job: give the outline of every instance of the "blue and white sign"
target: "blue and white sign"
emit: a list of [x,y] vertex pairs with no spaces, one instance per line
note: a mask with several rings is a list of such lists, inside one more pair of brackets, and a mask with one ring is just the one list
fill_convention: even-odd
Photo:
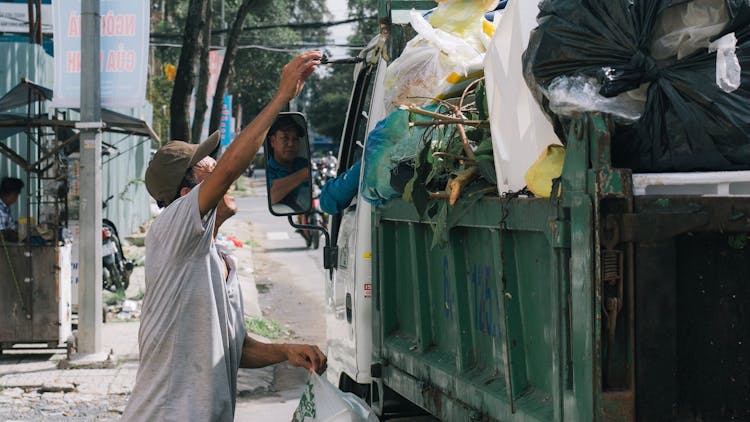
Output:
[[228,146],[231,142],[233,133],[232,132],[233,129],[231,112],[232,110],[232,95],[226,94],[223,98],[223,104],[220,122],[219,130],[220,134],[221,146],[224,147]]
[[[145,0],[100,0],[101,24],[101,50],[100,57],[102,106],[111,108],[122,107],[141,107],[145,105],[147,74],[149,34],[149,2]],[[81,0],[55,0],[53,4],[55,68],[53,106],[59,108],[80,107],[81,43]]]

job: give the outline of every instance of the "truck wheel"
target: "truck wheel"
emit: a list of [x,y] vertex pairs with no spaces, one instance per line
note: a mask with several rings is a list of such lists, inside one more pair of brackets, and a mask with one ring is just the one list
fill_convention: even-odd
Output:
[[349,392],[354,394],[364,400],[368,405],[372,404],[370,384],[360,384],[351,379],[349,376],[344,373],[341,374],[341,379],[339,383],[339,389],[344,392]]

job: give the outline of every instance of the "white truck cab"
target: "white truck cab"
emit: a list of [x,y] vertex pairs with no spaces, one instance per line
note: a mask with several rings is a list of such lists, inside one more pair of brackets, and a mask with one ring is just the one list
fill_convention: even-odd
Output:
[[[328,372],[328,379],[342,389],[364,394],[372,380],[370,373],[372,350],[372,292],[371,205],[357,195],[348,208],[341,213],[330,217],[331,241],[338,249],[338,258],[336,268],[328,273],[326,284],[326,305]],[[386,117],[383,99],[384,88],[382,81],[386,64],[376,49],[369,53],[366,61],[357,65],[354,74],[354,87],[351,97],[338,157],[340,174],[363,158],[366,136],[380,120]],[[377,37],[369,46],[376,46]]]

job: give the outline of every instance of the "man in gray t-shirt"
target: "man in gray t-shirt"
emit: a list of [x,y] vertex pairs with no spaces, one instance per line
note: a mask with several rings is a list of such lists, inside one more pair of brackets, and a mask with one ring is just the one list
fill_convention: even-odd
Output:
[[261,113],[237,136],[218,163],[208,156],[218,145],[217,132],[199,145],[173,140],[157,151],[146,172],[146,187],[163,211],[152,224],[146,238],[146,286],[139,337],[140,363],[135,386],[123,416],[124,421],[232,421],[234,416],[238,367],[260,367],[284,361],[321,373],[326,367],[326,357],[316,346],[293,344],[266,344],[252,339],[245,333],[241,291],[238,283],[236,265],[230,255],[213,244],[219,226],[237,210],[226,192],[252,161],[279,111],[299,93],[305,81],[320,63],[321,53],[309,52],[296,57],[284,67],[277,94]]

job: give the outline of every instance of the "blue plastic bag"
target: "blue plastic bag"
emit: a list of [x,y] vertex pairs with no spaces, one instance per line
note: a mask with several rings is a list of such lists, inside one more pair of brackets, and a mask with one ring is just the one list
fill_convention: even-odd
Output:
[[[421,126],[408,127],[410,121],[429,121],[433,118],[413,114],[410,120],[410,113],[404,110],[396,110],[378,123],[368,136],[365,147],[364,162],[364,174],[360,190],[362,197],[373,205],[380,205],[393,198],[401,195],[392,188],[390,183],[392,172],[401,162],[414,160],[422,146],[424,133],[427,127]],[[433,112],[439,107],[436,105],[423,108]]]

